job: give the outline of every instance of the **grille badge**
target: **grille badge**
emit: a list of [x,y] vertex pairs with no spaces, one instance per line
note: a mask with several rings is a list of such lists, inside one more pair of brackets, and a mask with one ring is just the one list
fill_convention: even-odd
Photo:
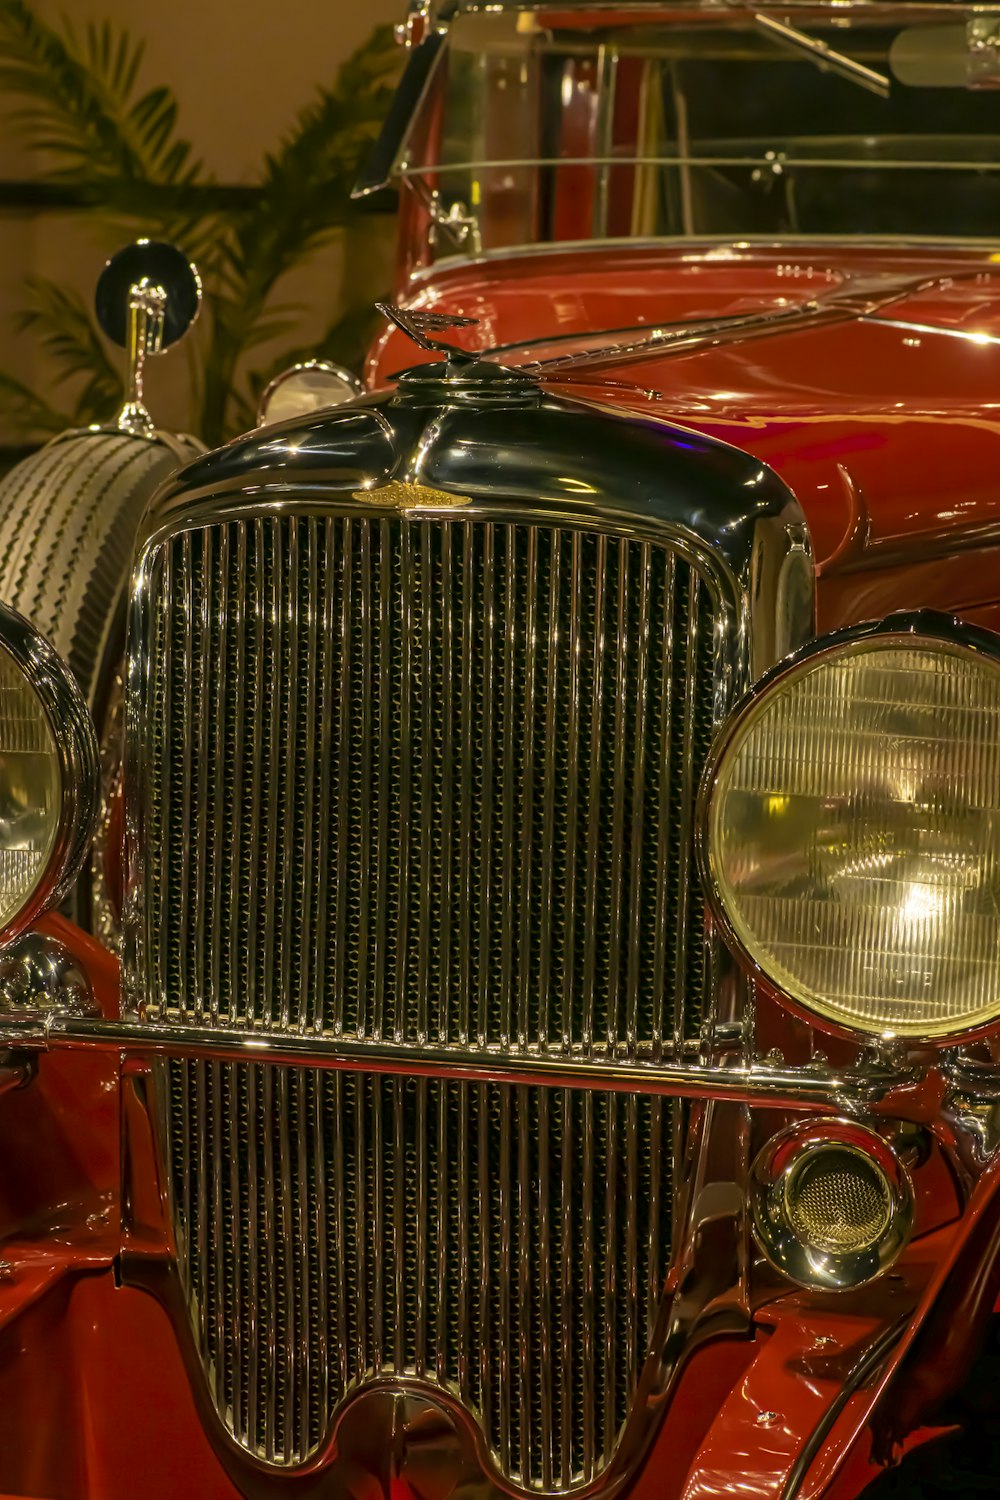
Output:
[[409,511],[461,507],[471,503],[470,497],[417,484],[391,480],[386,484],[372,490],[360,490],[353,492],[352,498],[362,504],[386,508],[405,513]]

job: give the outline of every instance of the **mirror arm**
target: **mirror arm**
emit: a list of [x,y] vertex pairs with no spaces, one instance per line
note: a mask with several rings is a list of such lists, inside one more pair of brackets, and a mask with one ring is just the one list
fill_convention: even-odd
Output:
[[119,429],[134,435],[149,436],[154,432],[154,425],[144,402],[143,388],[146,357],[162,352],[168,295],[165,288],[144,277],[130,287],[128,310],[128,369],[125,401],[115,422]]

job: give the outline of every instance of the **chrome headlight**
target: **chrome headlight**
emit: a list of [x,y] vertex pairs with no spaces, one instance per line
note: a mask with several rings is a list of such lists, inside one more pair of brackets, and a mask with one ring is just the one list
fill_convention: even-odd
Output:
[[282,372],[271,381],[261,397],[257,418],[258,426],[270,425],[340,405],[364,393],[363,383],[351,372],[340,366],[324,360],[310,360]]
[[98,795],[98,754],[93,723],[81,693],[68,667],[31,625],[8,606],[0,605],[0,943],[9,939],[61,898],[77,873],[93,831]]
[[734,943],[775,986],[813,1013],[861,1033],[938,1038],[959,1034],[1000,1019],[1000,652],[995,638],[936,614],[896,617],[821,640],[772,674],[727,727],[707,777],[705,815],[708,880],[714,903]]

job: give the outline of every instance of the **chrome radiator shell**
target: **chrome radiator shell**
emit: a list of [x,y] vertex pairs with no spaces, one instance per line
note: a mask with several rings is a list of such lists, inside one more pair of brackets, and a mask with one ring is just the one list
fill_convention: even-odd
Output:
[[[636,1066],[694,1048],[711,1055],[712,993],[691,844],[696,769],[713,725],[779,636],[802,630],[778,602],[805,537],[789,496],[759,470],[767,501],[707,539],[678,517],[676,500],[640,515],[633,500],[583,503],[552,492],[559,456],[540,477],[525,458],[502,466],[513,496],[486,495],[465,463],[465,494],[435,460],[449,424],[469,417],[358,410],[327,419],[323,441],[336,453],[319,486],[301,467],[272,499],[249,484],[245,456],[219,455],[200,494],[196,473],[154,517],[133,592],[127,713],[130,863],[125,988],[136,1016],[251,1036],[257,1027],[419,1051],[421,1046],[481,1064],[483,1083],[371,1076],[205,1062],[159,1064],[160,1123],[174,1237],[191,1326],[217,1414],[243,1451],[274,1472],[321,1461],[344,1399],[385,1377],[448,1396],[478,1430],[483,1467],[503,1489],[558,1495],[610,1484],[635,1461],[646,1413],[636,1398],[655,1331],[677,1207],[669,1186],[684,1123],[677,1101],[488,1082],[502,1058],[553,1055]],[[473,754],[457,702],[483,727],[497,704],[497,724],[476,743],[509,771],[489,820],[468,811],[483,795],[483,750]],[[581,662],[588,654],[614,705],[600,734],[580,735],[580,714],[594,722],[594,676],[580,695]],[[566,942],[566,833],[582,874],[570,887],[571,925],[600,898],[604,915]],[[321,644],[345,641],[344,598],[357,643],[328,669],[348,690],[325,697]],[[356,871],[321,921],[317,893],[332,891],[330,856],[350,848]],[[251,645],[264,691],[238,724],[231,683],[245,681]],[[557,596],[593,599],[604,577],[603,629],[585,628]],[[664,639],[676,715],[651,707],[651,676],[664,673]],[[257,771],[297,765],[281,789],[254,790]],[[665,729],[674,749],[653,776],[653,738]],[[351,554],[339,587],[324,587],[329,558]],[[418,471],[398,458],[434,427]],[[574,817],[569,763],[555,760],[578,735]],[[594,417],[554,401],[578,435]],[[370,451],[346,465],[350,422]],[[664,788],[676,799],[671,813],[646,817]],[[656,424],[644,424],[649,456],[663,457]],[[538,414],[489,414],[496,425],[522,425]],[[380,508],[379,487],[396,474],[395,500]],[[427,504],[432,483],[460,504]],[[349,1251],[348,1200],[362,1224]],[[325,704],[358,714],[347,730]],[[238,812],[231,788],[251,786]],[[296,722],[316,735],[306,752]]]

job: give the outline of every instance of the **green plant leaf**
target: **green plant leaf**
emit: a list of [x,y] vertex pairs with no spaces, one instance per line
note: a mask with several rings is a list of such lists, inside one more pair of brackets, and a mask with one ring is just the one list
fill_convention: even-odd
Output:
[[59,410],[28,386],[8,373],[0,371],[0,422],[6,423],[26,441],[48,438],[75,424],[73,415]]
[[121,375],[112,361],[91,313],[80,294],[45,278],[35,277],[26,282],[28,302],[17,323],[21,329],[33,331],[41,344],[54,358],[58,369],[57,384],[76,377],[82,380],[72,419],[80,424],[109,418],[121,404],[124,395]]
[[115,30],[109,22],[88,27],[81,39],[67,21],[58,29],[45,23],[25,0],[0,0],[0,87],[21,101],[7,109],[13,122],[28,143],[56,156],[52,176],[72,176],[82,171],[87,178],[172,183],[202,175],[188,142],[174,140],[177,104],[169,89],[155,87],[136,101],[134,96],[144,48],[124,30]]
[[[48,151],[47,176],[71,185],[86,210],[128,231],[175,240],[199,263],[207,293],[202,324],[189,347],[193,429],[213,446],[253,420],[256,376],[246,374],[246,355],[264,343],[287,339],[290,347],[273,361],[280,368],[293,361],[299,344],[313,353],[336,346],[334,357],[353,363],[361,356],[351,320],[371,317],[368,308],[337,318],[314,345],[303,344],[302,309],[281,300],[282,279],[332,237],[355,223],[359,211],[349,199],[357,168],[384,115],[400,58],[385,26],[343,64],[332,87],[320,89],[262,165],[256,185],[225,189],[215,185],[179,129],[179,110],[172,89],[160,83],[142,90],[143,43],[112,22],[48,25],[28,0],[0,0],[0,90],[7,94],[10,122],[28,144]],[[56,382],[77,381],[76,421],[102,419],[121,401],[121,380],[82,296],[40,279],[31,284],[22,326],[36,332],[56,366]],[[4,410],[17,398],[36,429],[53,407],[10,378]]]

